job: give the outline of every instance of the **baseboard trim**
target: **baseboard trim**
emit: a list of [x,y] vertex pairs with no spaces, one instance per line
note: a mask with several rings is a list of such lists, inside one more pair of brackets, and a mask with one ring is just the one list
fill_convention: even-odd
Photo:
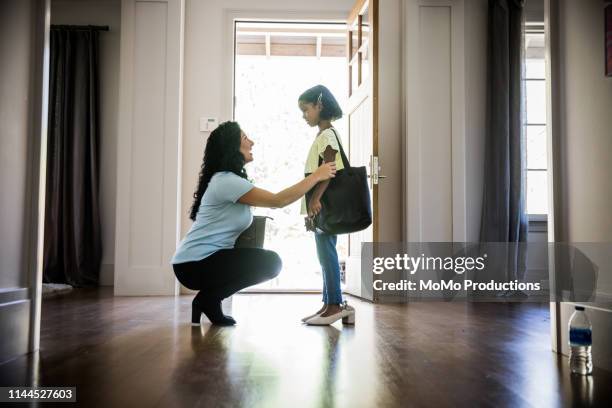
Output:
[[[29,349],[30,320],[31,304],[30,299],[18,299],[0,303],[0,333],[2,333],[2,340],[0,343],[0,364],[19,356],[28,353]],[[15,290],[9,291],[2,290],[2,299],[13,297],[23,296],[23,288],[12,288]],[[28,290],[24,289],[27,297]]]
[[25,300],[29,298],[28,293],[29,295],[29,288],[21,287],[15,287],[11,288],[0,288],[0,304],[8,303],[21,300]]

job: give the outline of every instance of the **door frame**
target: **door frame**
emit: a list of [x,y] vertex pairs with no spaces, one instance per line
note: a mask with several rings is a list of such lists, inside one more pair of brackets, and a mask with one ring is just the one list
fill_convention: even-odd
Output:
[[28,265],[28,282],[30,303],[29,341],[28,350],[35,353],[40,347],[40,337],[43,273],[44,228],[45,212],[46,190],[47,131],[50,60],[50,40],[51,6],[50,0],[39,0],[33,2],[33,6],[36,10],[34,22],[39,25],[34,36],[36,49],[32,51],[36,65],[33,69],[35,84],[34,97],[31,106],[33,122],[28,147],[33,158],[38,156],[38,160],[33,160],[29,172],[28,188],[30,201],[29,221],[26,225],[28,236],[24,253],[28,254],[30,259]]
[[[561,169],[560,152],[560,147],[555,136],[559,133],[560,125],[560,114],[559,81],[561,76],[558,50],[559,38],[559,31],[558,4],[550,0],[544,0],[544,31],[545,39],[547,126],[547,163],[549,211],[547,217],[548,242],[563,242],[562,228],[555,228],[562,225],[561,196],[560,182],[556,174],[560,174]],[[550,320],[551,344],[553,351],[560,353],[562,349],[561,340],[561,308],[559,302],[550,302]],[[549,281],[554,286],[555,262],[554,251],[548,251]],[[554,293],[555,288],[551,285],[550,292]]]
[[[363,246],[357,250],[353,250],[353,245],[360,245],[370,240],[374,243],[379,241],[379,184],[373,182],[373,157],[380,158],[379,143],[379,25],[380,4],[378,0],[355,0],[350,12],[344,17],[347,25],[346,47],[347,49],[346,76],[348,83],[349,94],[348,105],[344,111],[349,118],[347,139],[349,150],[349,157],[356,136],[352,129],[350,116],[356,112],[363,103],[370,104],[368,113],[371,129],[371,152],[368,172],[372,204],[372,215],[371,236],[362,241],[361,231],[355,234],[349,234],[349,256],[346,261],[346,292],[363,300],[377,302],[376,292],[371,289],[369,277],[363,276],[363,265],[370,263],[365,257],[375,256],[375,254],[362,254]],[[369,30],[367,48],[369,74],[365,81],[362,77],[361,63],[362,59],[362,33],[360,29],[362,20],[361,16],[367,8]],[[353,48],[353,30],[357,23],[357,46]],[[353,86],[353,69],[357,69],[357,87]],[[352,255],[354,251],[360,255]],[[357,158],[351,157],[352,162]]]
[[[378,110],[379,80],[379,63],[378,58],[379,48],[378,44],[379,38],[379,32],[378,28],[379,20],[379,9],[380,5],[378,0],[357,0],[345,21],[347,25],[357,18],[359,14],[366,5],[369,9],[370,36],[368,45],[370,54],[369,63],[371,67],[371,75],[364,87],[360,86],[349,95],[349,105],[346,111],[353,111],[355,107],[361,104],[368,97],[367,91],[371,99],[372,107],[372,156],[379,157],[379,114]],[[378,184],[372,184],[372,238],[373,242],[378,242],[379,233],[378,218]],[[350,63],[351,55],[350,39],[347,32],[347,63]],[[350,67],[347,73],[349,84],[349,93],[352,89]],[[350,146],[350,124],[349,122],[348,142]],[[361,71],[359,74],[359,81],[361,81]],[[354,100],[350,100],[354,96]]]

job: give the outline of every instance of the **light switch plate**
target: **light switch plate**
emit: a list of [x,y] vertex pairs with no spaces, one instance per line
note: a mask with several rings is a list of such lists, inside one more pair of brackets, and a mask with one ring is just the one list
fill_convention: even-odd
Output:
[[218,120],[217,118],[205,117],[201,117],[199,121],[199,130],[202,132],[210,132],[214,130],[218,125]]

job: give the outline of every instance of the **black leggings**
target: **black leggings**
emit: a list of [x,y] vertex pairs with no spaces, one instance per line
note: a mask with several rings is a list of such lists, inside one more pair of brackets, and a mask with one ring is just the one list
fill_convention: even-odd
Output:
[[188,262],[173,265],[174,272],[180,283],[190,289],[202,291],[199,295],[221,300],[247,287],[261,283],[274,278],[279,274],[283,263],[277,253],[259,248],[234,248],[220,250],[200,261]]

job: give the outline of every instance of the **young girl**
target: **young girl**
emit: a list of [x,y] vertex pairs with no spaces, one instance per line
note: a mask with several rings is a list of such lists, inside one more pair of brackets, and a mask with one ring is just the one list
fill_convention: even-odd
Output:
[[[343,302],[340,284],[340,270],[336,248],[337,236],[323,233],[314,229],[312,223],[314,218],[321,210],[321,198],[329,184],[328,180],[316,185],[309,202],[302,198],[302,214],[309,216],[306,220],[307,229],[314,231],[318,258],[322,269],[323,277],[323,306],[314,314],[306,317],[301,320],[310,325],[328,325],[342,318],[344,323],[354,323],[354,309]],[[337,172],[344,168],[340,153],[339,138],[331,122],[342,117],[342,110],[329,89],[322,85],[318,85],[305,91],[298,100],[299,107],[307,124],[312,127],[318,126],[319,131],[311,147],[306,160],[305,173],[309,174],[316,170],[321,162],[327,163],[335,162]]]

